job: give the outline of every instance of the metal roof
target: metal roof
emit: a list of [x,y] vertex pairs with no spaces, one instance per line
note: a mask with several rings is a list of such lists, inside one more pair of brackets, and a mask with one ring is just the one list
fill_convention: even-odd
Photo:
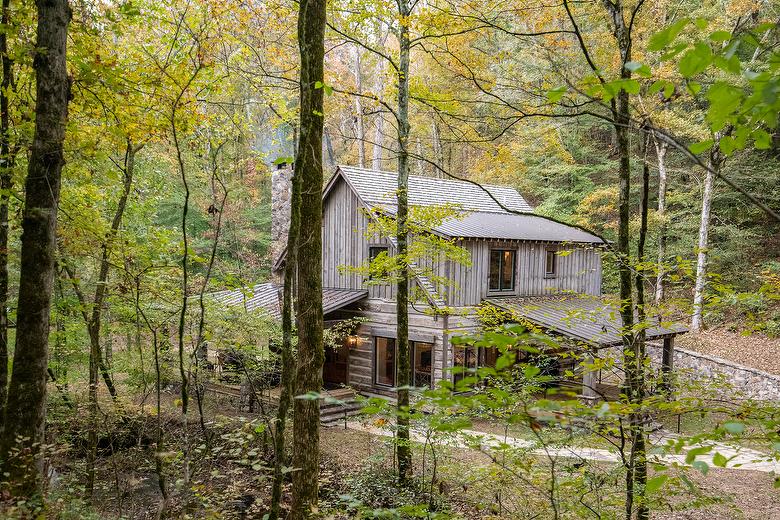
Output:
[[368,297],[368,290],[358,290],[331,288],[323,288],[323,313],[326,314]]
[[[464,213],[457,218],[451,219],[433,229],[436,233],[455,238],[478,238],[588,243],[604,243],[603,239],[581,228],[560,222],[548,217],[533,214],[533,209],[513,187],[486,185],[481,186],[467,181],[416,176],[409,176],[409,205],[416,206],[454,205]],[[383,212],[393,215],[396,211],[397,174],[348,166],[339,166],[339,170],[364,204],[372,208],[380,208]]]
[[227,307],[240,305],[244,306],[246,311],[251,312],[259,309],[264,311],[272,317],[277,319],[281,318],[281,308],[279,294],[279,286],[271,282],[258,284],[250,288],[248,287],[232,290],[228,290],[212,293],[210,296]]
[[[602,347],[622,344],[621,330],[622,320],[617,305],[595,296],[561,296],[559,297],[512,297],[490,298],[485,301],[519,316],[547,330],[569,338]],[[650,319],[652,325],[646,329],[646,336],[649,340],[672,336],[687,332],[687,328],[681,324],[661,321],[656,317]]]
[[[238,305],[243,305],[248,312],[259,310],[266,312],[271,317],[275,319],[281,319],[280,285],[269,282],[256,285],[250,288],[222,291],[209,295],[227,307]],[[323,288],[323,313],[326,314],[367,297],[369,291],[334,288]]]
[[[482,185],[466,181],[409,175],[408,203],[414,206],[426,206],[451,204],[460,207],[464,210],[492,213],[506,213],[501,205],[513,211],[530,212],[534,210],[514,188],[504,186]],[[349,166],[339,166],[339,170],[343,173],[364,203],[373,206],[396,207],[397,173],[366,169]]]
[[451,237],[466,238],[485,238],[515,240],[553,241],[557,242],[604,243],[603,239],[578,227],[567,225],[545,217],[529,214],[520,215],[508,213],[498,214],[494,213],[474,212],[457,219],[452,219],[435,228],[436,231]]

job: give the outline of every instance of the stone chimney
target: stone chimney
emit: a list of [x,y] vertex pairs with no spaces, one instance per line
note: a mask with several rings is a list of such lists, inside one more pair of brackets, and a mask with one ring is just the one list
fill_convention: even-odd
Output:
[[287,163],[280,163],[272,173],[271,192],[272,217],[271,232],[271,246],[270,246],[272,265],[276,263],[286,247],[290,220],[290,215],[292,188],[292,176],[293,172],[292,165]]

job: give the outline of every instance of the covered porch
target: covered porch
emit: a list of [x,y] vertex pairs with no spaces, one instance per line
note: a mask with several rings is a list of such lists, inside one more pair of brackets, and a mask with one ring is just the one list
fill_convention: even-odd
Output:
[[[248,312],[263,313],[276,322],[280,321],[282,313],[282,285],[269,282],[256,285],[250,288],[244,288],[213,293],[212,298],[226,307],[242,307]],[[336,389],[347,385],[349,380],[349,361],[351,336],[348,330],[338,332],[337,344],[326,346],[323,374],[324,389]],[[368,297],[368,291],[325,287],[323,291],[323,311],[325,330],[337,330],[344,320],[339,318],[338,311]]]
[[[580,395],[585,400],[610,399],[617,398],[620,392],[619,382],[603,377],[602,369],[589,369],[604,352],[621,350],[623,346],[623,323],[618,304],[602,297],[574,295],[543,297],[508,297],[490,298],[484,301],[506,312],[512,319],[535,326],[551,336],[561,338],[582,352],[579,370],[581,376]],[[662,350],[661,363],[662,383],[668,391],[671,386],[671,373],[674,363],[674,337],[689,330],[682,324],[664,320],[658,316],[648,317],[644,330],[647,341],[660,345]]]

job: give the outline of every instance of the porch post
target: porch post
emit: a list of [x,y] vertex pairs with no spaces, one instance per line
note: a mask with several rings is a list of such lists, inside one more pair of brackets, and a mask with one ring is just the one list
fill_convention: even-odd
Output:
[[[586,367],[583,372],[582,381],[581,397],[588,402],[594,402],[598,397],[595,387],[597,383],[600,370],[593,370]],[[594,361],[594,356],[589,352],[584,359],[584,365],[593,365]]]
[[672,373],[674,366],[674,336],[663,338],[662,361],[662,375],[661,382],[662,390],[666,395],[671,395],[673,388]]

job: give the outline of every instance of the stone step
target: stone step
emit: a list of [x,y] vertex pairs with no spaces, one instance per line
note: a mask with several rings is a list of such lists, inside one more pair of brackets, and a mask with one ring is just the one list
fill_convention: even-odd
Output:
[[327,426],[336,425],[343,422],[345,417],[352,417],[361,413],[362,405],[359,403],[353,401],[343,405],[333,404],[322,406],[320,412],[320,421],[322,425]]

